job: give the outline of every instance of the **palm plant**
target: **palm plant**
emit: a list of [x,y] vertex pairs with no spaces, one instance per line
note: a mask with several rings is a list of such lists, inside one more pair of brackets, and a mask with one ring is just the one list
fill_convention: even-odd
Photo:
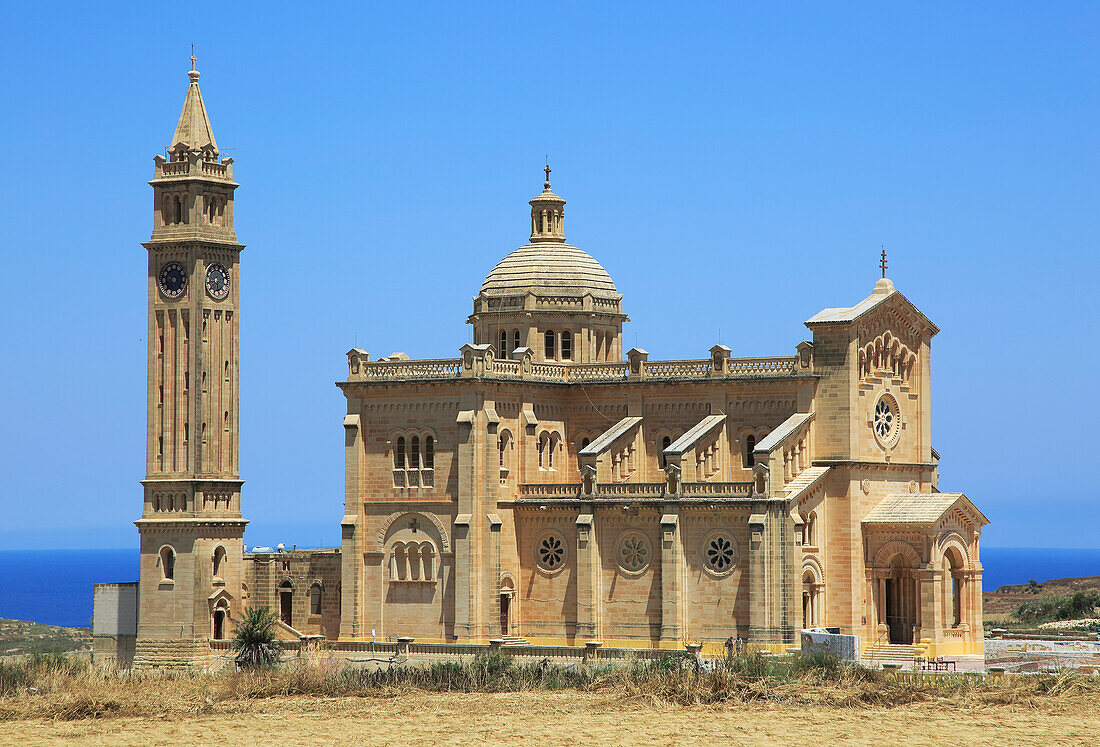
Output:
[[281,651],[276,641],[275,633],[277,618],[276,614],[268,607],[250,607],[245,610],[243,617],[237,625],[233,640],[233,648],[236,653],[235,660],[239,668],[253,669],[276,664],[279,660]]

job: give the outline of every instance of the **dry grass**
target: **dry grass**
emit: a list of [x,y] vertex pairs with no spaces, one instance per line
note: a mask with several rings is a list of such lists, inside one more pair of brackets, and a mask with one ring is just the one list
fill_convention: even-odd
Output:
[[1088,703],[1094,709],[1100,695],[1100,679],[1069,671],[1031,676],[925,675],[885,674],[826,660],[803,662],[776,662],[750,656],[711,671],[698,671],[690,662],[674,659],[649,664],[583,669],[546,665],[516,666],[506,659],[483,657],[471,664],[434,665],[429,668],[400,667],[378,670],[292,666],[276,670],[169,676],[142,672],[125,676],[99,671],[77,660],[60,657],[38,657],[17,665],[0,665],[0,721],[43,719],[67,721],[129,717],[188,717],[251,712],[259,703],[297,697],[401,699],[427,693],[543,693],[564,691],[598,696],[626,707],[761,704],[775,706],[816,706],[847,709],[886,708],[916,704],[941,705],[946,709]]

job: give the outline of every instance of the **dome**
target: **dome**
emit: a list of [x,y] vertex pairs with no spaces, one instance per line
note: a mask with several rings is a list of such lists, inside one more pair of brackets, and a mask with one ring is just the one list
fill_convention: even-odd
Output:
[[480,293],[486,296],[510,296],[523,295],[530,291],[542,295],[557,295],[580,296],[590,293],[593,297],[618,299],[619,295],[609,274],[592,256],[574,246],[559,242],[539,242],[525,245],[509,254],[496,265],[484,281]]

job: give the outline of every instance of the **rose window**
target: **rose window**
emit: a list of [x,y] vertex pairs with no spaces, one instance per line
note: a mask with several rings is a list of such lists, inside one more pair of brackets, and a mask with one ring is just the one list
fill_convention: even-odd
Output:
[[894,415],[892,409],[887,401],[884,399],[877,404],[874,415],[874,425],[876,433],[883,439],[888,438],[892,431],[894,423]]
[[890,447],[897,438],[900,432],[900,416],[896,401],[889,393],[884,393],[879,399],[873,410],[871,424],[876,438],[883,447]]
[[650,560],[650,547],[646,538],[641,533],[628,533],[619,541],[618,554],[619,566],[625,571],[633,573],[639,573],[648,567]]
[[563,562],[565,553],[565,547],[563,541],[555,534],[551,533],[544,536],[539,542],[536,548],[536,559],[539,565],[543,568],[551,571],[558,570],[561,566]]
[[704,560],[706,567],[717,573],[725,573],[732,568],[735,554],[732,539],[724,533],[720,533],[709,538],[705,545],[704,554]]

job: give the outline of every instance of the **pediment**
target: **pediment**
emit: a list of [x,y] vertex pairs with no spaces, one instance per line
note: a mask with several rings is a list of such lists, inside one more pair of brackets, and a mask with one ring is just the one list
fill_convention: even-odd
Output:
[[857,336],[861,343],[865,343],[887,332],[906,343],[914,351],[919,349],[920,342],[926,332],[929,338],[940,331],[925,315],[900,292],[894,292],[855,319]]

